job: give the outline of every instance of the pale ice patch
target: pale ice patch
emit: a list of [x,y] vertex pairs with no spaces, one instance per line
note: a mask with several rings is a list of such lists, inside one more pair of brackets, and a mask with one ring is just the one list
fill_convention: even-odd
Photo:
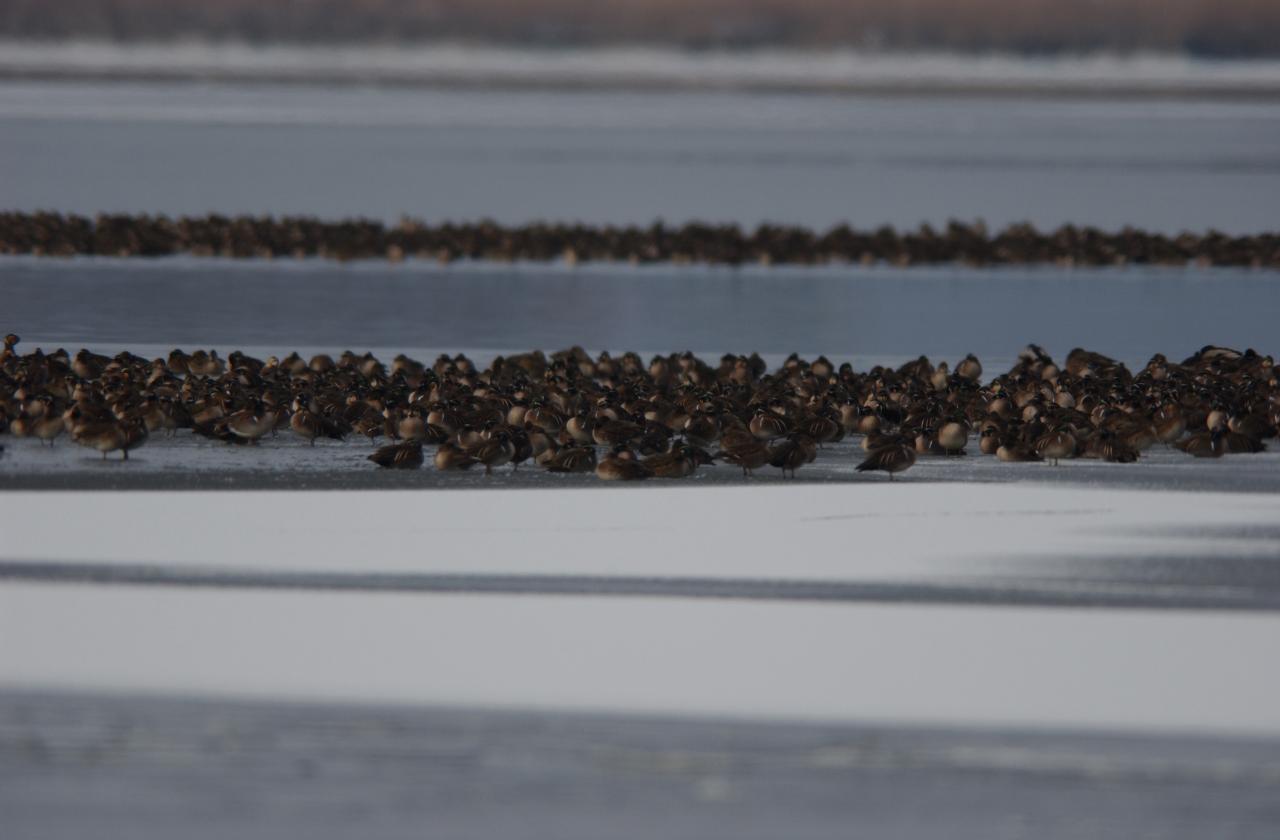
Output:
[[299,700],[595,710],[805,720],[866,721],[1280,735],[1280,676],[1270,667],[1280,622],[1272,616],[936,607],[710,603],[670,600],[196,591],[5,584],[0,593],[0,687],[157,692],[215,697],[267,697]]
[[1275,495],[1120,490],[1023,484],[915,483],[866,480],[857,484],[798,484],[794,486],[662,486],[631,492],[602,488],[518,490],[494,489],[479,493],[405,491],[116,493],[54,492],[5,494],[0,512],[5,559],[156,564],[188,568],[395,573],[614,575],[849,581],[900,581],[994,577],[1007,573],[1014,561],[1135,555],[1204,557],[1225,554],[1275,559],[1275,545],[1248,536],[1252,525],[1273,520],[1280,503]]

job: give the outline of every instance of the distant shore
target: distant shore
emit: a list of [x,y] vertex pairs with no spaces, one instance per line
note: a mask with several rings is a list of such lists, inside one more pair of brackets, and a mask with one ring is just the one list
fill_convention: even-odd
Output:
[[968,55],[936,52],[873,52],[844,49],[811,50],[771,49],[697,51],[646,47],[578,47],[557,50],[444,43],[378,46],[296,45],[255,46],[242,43],[183,42],[126,44],[97,41],[0,41],[0,79],[203,82],[324,85],[363,85],[537,89],[733,90],[864,95],[940,95],[1128,98],[1189,97],[1280,98],[1280,59],[1214,60],[1178,54],[1095,54],[1031,57],[1013,54]]

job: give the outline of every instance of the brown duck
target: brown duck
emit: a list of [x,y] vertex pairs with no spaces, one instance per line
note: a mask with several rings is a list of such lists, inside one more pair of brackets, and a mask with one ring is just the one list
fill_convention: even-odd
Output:
[[914,445],[902,439],[879,446],[872,450],[866,458],[856,468],[857,472],[878,471],[883,471],[889,474],[890,482],[895,474],[909,470],[916,462],[917,456]]
[[422,443],[417,440],[410,440],[402,443],[383,446],[368,456],[368,460],[382,468],[397,469],[418,469],[424,462]]

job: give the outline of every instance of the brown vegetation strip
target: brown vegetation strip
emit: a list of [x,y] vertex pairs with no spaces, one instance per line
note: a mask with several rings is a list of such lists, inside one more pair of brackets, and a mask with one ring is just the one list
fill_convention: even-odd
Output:
[[1215,231],[1171,236],[1128,228],[1115,232],[1070,225],[1046,232],[1021,223],[992,234],[983,225],[952,222],[941,230],[925,225],[915,231],[858,230],[842,225],[821,233],[799,226],[763,225],[749,232],[735,225],[684,224],[622,227],[537,223],[507,227],[490,221],[432,225],[409,219],[393,226],[366,219],[327,221],[306,217],[230,217],[215,215],[199,218],[138,215],[102,215],[92,218],[62,213],[0,213],[0,254],[139,256],[193,255],[242,258],[321,257],[343,260],[425,258],[447,262],[459,259],[546,261],[557,260],[728,264],[818,264],[832,262],[886,263],[896,265],[956,263],[976,265],[1047,264],[1100,266],[1133,264],[1237,266],[1280,269],[1280,233],[1234,236]]

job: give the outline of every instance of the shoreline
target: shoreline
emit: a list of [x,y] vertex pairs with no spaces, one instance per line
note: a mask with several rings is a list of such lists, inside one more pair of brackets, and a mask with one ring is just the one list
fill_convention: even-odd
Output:
[[688,49],[635,46],[580,47],[557,49],[498,46],[484,43],[434,42],[398,45],[253,45],[237,42],[0,41],[0,78],[121,82],[221,82],[239,84],[366,85],[474,88],[677,91],[720,90],[767,93],[801,93],[885,96],[998,96],[1136,98],[1142,97],[1280,99],[1280,60],[1261,58],[1221,60],[1174,53],[1099,53],[1032,57],[1011,53],[964,54],[935,51],[874,51],[851,49]]

